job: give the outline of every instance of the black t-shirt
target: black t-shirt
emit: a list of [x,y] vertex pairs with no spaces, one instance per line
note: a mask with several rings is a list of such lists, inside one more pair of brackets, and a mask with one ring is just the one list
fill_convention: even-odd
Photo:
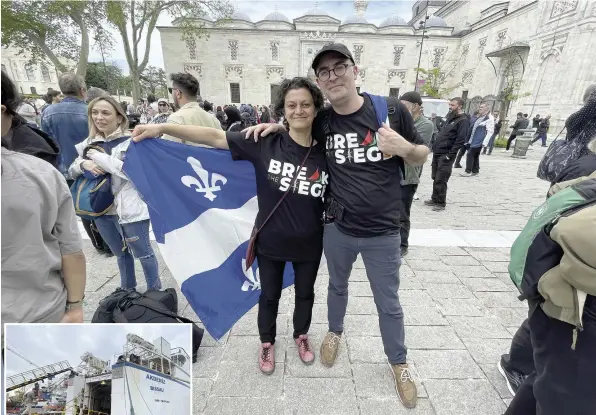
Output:
[[328,174],[323,141],[317,142],[314,146],[295,183],[296,171],[302,162],[308,151],[308,147],[299,146],[285,131],[255,142],[245,139],[243,133],[226,132],[226,137],[234,160],[246,160],[252,162],[255,168],[259,211],[256,222],[257,227],[264,221],[283,195],[286,189],[290,188],[289,193],[259,234],[257,238],[256,251],[260,254],[274,259],[286,261],[310,261],[319,260],[322,252],[323,214],[323,199],[328,181]]
[[[349,235],[359,237],[371,237],[398,233],[401,201],[400,188],[401,174],[400,167],[403,162],[400,157],[382,155],[377,146],[378,125],[376,115],[370,98],[364,95],[364,104],[360,109],[350,115],[341,115],[334,112],[332,108],[325,110],[318,115],[313,126],[313,136],[318,137],[325,136],[324,119],[328,118],[329,132],[326,138],[326,154],[330,178],[328,201],[334,200],[343,207],[343,217],[334,219],[336,226],[343,232]],[[396,102],[395,115],[397,132],[409,141],[419,145],[424,143],[415,130],[413,119],[403,104]]]

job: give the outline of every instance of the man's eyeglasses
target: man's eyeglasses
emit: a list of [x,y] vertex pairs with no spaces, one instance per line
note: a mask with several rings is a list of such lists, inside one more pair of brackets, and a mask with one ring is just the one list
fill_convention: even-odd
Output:
[[338,77],[345,75],[348,67],[355,66],[352,64],[342,63],[344,64],[339,64],[334,67],[334,68],[330,70],[324,69],[320,71],[319,72],[317,76],[319,80],[324,81],[328,81],[330,78],[330,73],[333,72],[337,78]]

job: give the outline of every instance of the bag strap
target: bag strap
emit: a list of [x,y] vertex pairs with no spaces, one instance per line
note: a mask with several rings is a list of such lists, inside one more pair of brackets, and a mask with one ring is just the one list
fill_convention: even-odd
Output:
[[[195,322],[187,318],[174,313],[167,309],[159,303],[154,300],[144,297],[140,297],[142,298],[135,299],[130,302],[130,304],[143,306],[149,309],[162,314],[175,318],[184,323],[195,323]],[[128,323],[129,321],[124,315],[118,304],[114,310],[113,316],[116,323]]]
[[[289,186],[277,203],[270,212],[269,214],[256,231],[253,236],[254,237],[260,232],[268,221],[269,220],[288,194],[292,186]],[[301,163],[297,171],[293,181],[293,185],[295,184],[300,173],[301,168],[303,167],[307,160],[311,152],[313,145],[315,139],[311,138],[311,144],[309,148],[307,153]]]

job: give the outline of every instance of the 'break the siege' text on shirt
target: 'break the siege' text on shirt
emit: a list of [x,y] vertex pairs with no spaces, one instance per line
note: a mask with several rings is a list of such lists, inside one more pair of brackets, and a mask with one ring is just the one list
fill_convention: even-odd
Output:
[[[360,109],[350,115],[339,115],[331,109],[323,110],[328,111],[329,133],[326,137],[326,153],[330,179],[328,198],[334,199],[344,207],[343,219],[335,221],[337,227],[346,234],[358,237],[371,237],[398,233],[401,201],[400,188],[401,173],[399,157],[382,154],[377,145],[378,135],[378,125],[373,105],[369,97],[364,95],[364,103]],[[403,104],[397,102],[395,107],[398,133],[408,140],[416,144],[423,144],[422,140],[415,130],[412,117]],[[325,112],[318,114],[313,127],[313,137],[325,137],[323,124],[325,117]]]
[[328,175],[323,142],[318,142],[314,145],[308,158],[303,167],[296,173],[308,151],[308,147],[304,147],[298,144],[285,131],[256,142],[245,139],[243,133],[226,132],[226,137],[234,160],[242,159],[252,162],[255,168],[259,211],[257,218],[257,227],[266,218],[288,188],[289,193],[258,235],[256,247],[257,253],[273,259],[288,261],[319,261],[322,251],[322,231],[323,198],[328,181]]

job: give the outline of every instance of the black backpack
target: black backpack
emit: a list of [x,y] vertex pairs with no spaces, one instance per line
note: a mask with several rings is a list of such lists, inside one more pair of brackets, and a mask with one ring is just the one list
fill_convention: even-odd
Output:
[[92,319],[92,323],[191,323],[193,328],[192,339],[192,362],[196,363],[198,350],[202,341],[204,330],[198,327],[195,322],[185,317],[178,315],[178,304],[176,291],[172,288],[164,290],[150,290],[144,293],[117,288],[113,293],[102,299]]

